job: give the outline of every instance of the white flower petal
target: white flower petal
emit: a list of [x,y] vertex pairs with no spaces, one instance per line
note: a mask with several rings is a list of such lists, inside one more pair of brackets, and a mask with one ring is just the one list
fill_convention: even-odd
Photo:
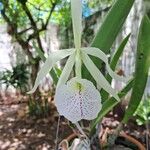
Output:
[[73,66],[75,62],[75,52],[71,55],[70,55],[68,59],[62,72],[58,82],[57,84],[57,88],[56,89],[63,84],[65,84],[67,81],[72,70]]
[[37,88],[42,80],[49,72],[52,68],[56,62],[72,54],[75,50],[73,49],[67,49],[65,50],[59,50],[55,52],[50,54],[46,60],[40,71],[38,72],[36,80],[34,86],[31,91],[28,92],[28,94],[34,93]]
[[112,78],[116,79],[117,80],[125,82],[129,80],[129,79],[118,75],[111,69],[108,62],[108,58],[107,58],[106,54],[99,49],[94,47],[90,47],[86,48],[82,48],[83,51],[88,54],[99,58],[104,62],[105,62],[108,72]]
[[82,25],[82,4],[81,0],[71,0],[71,8],[72,18],[73,26],[74,40],[76,49],[79,49],[81,46],[81,41]]
[[73,78],[64,85],[60,86],[56,91],[55,98],[55,102],[58,112],[69,120],[73,123],[76,123],[82,119],[91,120],[96,118],[101,108],[101,97],[99,92],[95,87],[92,82],[89,81],[85,79],[81,79],[74,77],[76,78]]
[[109,83],[102,74],[92,61],[86,53],[82,52],[82,58],[83,62],[88,70],[89,70],[90,73],[93,77],[99,86],[101,87],[109,93],[115,98],[119,101],[120,100],[116,92],[111,86]]

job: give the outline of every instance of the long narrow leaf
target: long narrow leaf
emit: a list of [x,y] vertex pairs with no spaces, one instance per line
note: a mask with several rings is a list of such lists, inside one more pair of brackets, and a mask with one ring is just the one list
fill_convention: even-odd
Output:
[[[110,66],[113,71],[115,70],[118,62],[119,62],[119,58],[120,58],[127,43],[129,39],[130,35],[130,33],[121,43],[119,47],[116,51],[112,58],[112,60],[110,62]],[[101,93],[102,99],[103,100],[107,99],[109,95],[107,92],[102,89]],[[112,77],[108,74],[107,73],[106,78],[109,83],[111,83],[112,79]]]
[[110,61],[110,65],[113,71],[114,70],[115,70],[117,64],[119,60],[119,59],[121,56],[127,43],[129,39],[131,34],[130,34],[126,36],[123,40],[118,48],[112,58],[111,63]]
[[91,46],[94,47],[96,47],[102,50],[107,54],[112,45],[116,38],[126,19],[132,7],[135,0],[117,0],[109,12],[100,28],[94,40],[93,41]]
[[125,123],[127,123],[128,119],[133,115],[141,101],[142,97],[143,96],[147,81],[149,69],[150,67],[150,21],[148,17],[146,16],[144,16],[144,17],[141,24],[139,33],[138,38],[138,42],[137,53],[136,60],[135,77],[135,81],[133,86],[133,90],[131,96],[129,104],[122,122]]

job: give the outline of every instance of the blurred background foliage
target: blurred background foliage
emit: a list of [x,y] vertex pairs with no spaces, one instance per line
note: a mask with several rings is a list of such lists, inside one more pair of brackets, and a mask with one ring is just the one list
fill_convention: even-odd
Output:
[[13,86],[15,89],[20,90],[21,93],[23,94],[27,91],[29,82],[29,71],[27,69],[27,65],[25,64],[19,64],[14,67],[12,67],[12,70],[8,70],[8,69],[2,72],[2,74],[0,78],[0,82],[1,84],[5,84],[6,85],[6,89],[11,86]]

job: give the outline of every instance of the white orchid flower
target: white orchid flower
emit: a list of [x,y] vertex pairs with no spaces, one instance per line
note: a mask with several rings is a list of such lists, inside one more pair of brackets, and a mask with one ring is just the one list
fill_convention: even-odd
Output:
[[99,92],[95,87],[92,82],[89,81],[85,79],[81,79],[77,77],[73,78],[65,84],[59,87],[55,95],[55,103],[60,114],[64,116],[73,123],[76,123],[82,119],[91,120],[95,119],[101,108],[101,97]]
[[[86,67],[95,80],[98,86],[102,88],[110,94],[117,100],[120,101],[116,91],[114,90],[106,79],[90,58],[89,55],[97,57],[103,61],[106,65],[108,72],[112,78],[119,80],[124,81],[124,79],[113,72],[109,65],[107,56],[100,49],[93,47],[87,47],[81,48],[82,22],[82,4],[81,0],[71,0],[71,8],[73,27],[73,31],[75,48],[70,49],[60,50],[56,52],[50,54],[45,63],[39,72],[36,79],[35,84],[33,88],[29,93],[34,93],[39,84],[41,80],[45,77],[55,64],[58,61],[68,56],[69,56],[58,82],[56,89],[55,101],[58,112],[74,123],[82,119],[92,120],[96,117],[101,108],[101,102],[100,104],[101,99],[100,94],[91,82],[85,79],[82,79],[81,72],[81,67],[83,62]],[[76,77],[68,81],[69,76],[75,64],[75,69]]]

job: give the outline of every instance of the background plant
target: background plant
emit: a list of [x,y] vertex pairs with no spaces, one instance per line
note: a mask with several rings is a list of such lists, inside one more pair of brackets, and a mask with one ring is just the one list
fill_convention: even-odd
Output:
[[28,112],[29,116],[35,117],[38,118],[44,118],[49,116],[51,111],[50,109],[50,105],[47,99],[40,100],[36,100],[30,99],[28,102]]
[[13,70],[7,70],[3,72],[2,73],[1,77],[0,79],[2,85],[2,83],[6,85],[6,89],[11,86],[12,86],[16,89],[19,89],[21,92],[22,93],[26,92],[29,87],[29,71],[27,70],[27,66],[29,65],[24,64],[20,64],[16,65],[16,66],[11,69]]

